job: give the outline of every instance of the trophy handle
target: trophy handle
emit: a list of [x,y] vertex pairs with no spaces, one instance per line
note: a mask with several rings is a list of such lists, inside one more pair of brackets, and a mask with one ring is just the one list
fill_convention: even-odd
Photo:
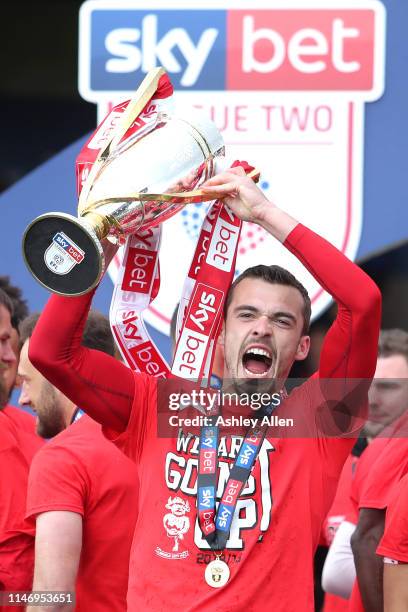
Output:
[[31,273],[41,285],[55,293],[66,296],[76,296],[84,294],[92,289],[99,283],[105,268],[105,260],[101,243],[92,226],[85,220],[63,213],[47,213],[36,218],[26,229],[23,239],[23,254],[27,267]]
[[121,118],[120,122],[112,137],[101,151],[96,159],[79,196],[78,209],[79,216],[85,212],[87,199],[97,175],[105,163],[109,156],[116,147],[134,121],[139,115],[149,100],[155,93],[160,78],[165,74],[165,70],[161,66],[150,71],[146,76],[136,91],[134,97],[129,103]]
[[[210,201],[218,198],[216,195],[209,193],[203,193],[201,189],[191,191],[167,193],[136,193],[93,201],[87,203],[86,207],[82,210],[81,215],[85,215],[97,210],[98,208],[107,204],[113,204],[122,202],[145,201],[154,201],[166,203],[171,202],[185,204]],[[255,182],[259,182],[260,172],[258,169],[254,169],[246,175]]]

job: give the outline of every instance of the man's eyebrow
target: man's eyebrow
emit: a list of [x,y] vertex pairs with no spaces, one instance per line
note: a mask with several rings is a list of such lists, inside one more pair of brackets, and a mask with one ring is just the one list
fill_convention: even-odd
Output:
[[[287,311],[276,311],[278,312],[270,313],[270,316],[273,318],[282,317],[287,318],[295,323],[297,320],[296,316],[292,313]],[[252,305],[241,304],[234,308],[234,312],[248,311],[256,313],[260,310]]]
[[374,379],[374,381],[373,381],[377,387],[397,387],[401,385],[401,380],[407,380],[405,379],[395,378],[391,379]]
[[259,309],[251,305],[250,305],[243,304],[239,305],[234,308],[234,312],[238,312],[242,310],[247,310],[253,312],[258,312],[259,310]]
[[292,313],[287,311],[277,311],[279,312],[275,312],[273,315],[276,319],[276,317],[283,318],[281,317],[287,318],[293,321],[294,322],[298,321],[297,320],[296,316]]

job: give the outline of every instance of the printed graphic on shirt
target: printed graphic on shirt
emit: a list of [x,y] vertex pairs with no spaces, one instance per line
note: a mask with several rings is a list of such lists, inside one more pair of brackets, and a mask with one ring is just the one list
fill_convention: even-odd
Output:
[[171,510],[163,517],[163,525],[168,537],[173,541],[173,547],[171,553],[163,551],[160,547],[156,547],[156,554],[161,557],[174,559],[185,558],[189,555],[187,550],[179,552],[179,544],[184,538],[190,527],[190,520],[186,513],[190,512],[190,503],[177,496],[173,498],[169,497],[166,509]]
[[[269,440],[265,439],[262,445],[250,475],[237,501],[231,524],[231,528],[226,549],[243,550],[245,546],[244,535],[249,530],[257,529],[259,534],[267,530],[270,524],[272,507],[272,489],[270,479],[270,460],[275,449]],[[178,438],[175,452],[167,452],[165,467],[166,486],[173,493],[182,494],[190,498],[193,509],[197,503],[197,478],[199,455],[199,438],[192,434],[180,432]],[[243,438],[238,436],[220,438],[218,449],[218,471],[216,497],[216,508],[222,499],[232,466],[238,454]],[[181,497],[176,497],[171,501],[170,497],[167,506],[175,504],[178,514],[172,509],[164,518],[164,525],[169,537],[173,537],[177,528],[183,535],[187,532],[190,521],[185,515],[189,511]],[[195,512],[194,545],[203,550],[210,550],[210,546],[203,536]],[[179,548],[181,539],[177,534],[172,553],[164,553],[158,546],[155,553],[166,558],[180,558]],[[182,519],[188,520],[188,526],[184,523]],[[186,550],[185,558],[188,554]]]

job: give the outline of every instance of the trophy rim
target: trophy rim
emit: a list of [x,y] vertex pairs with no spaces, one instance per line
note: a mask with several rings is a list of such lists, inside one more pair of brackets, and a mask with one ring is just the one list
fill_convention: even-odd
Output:
[[[68,213],[55,211],[51,211],[38,216],[28,224],[23,234],[21,247],[24,262],[26,267],[32,276],[39,284],[50,292],[65,297],[78,297],[86,294],[93,290],[98,285],[102,278],[105,271],[105,261],[103,249],[100,241],[91,227],[81,218],[76,217]],[[32,269],[27,259],[25,251],[25,245],[26,237],[29,231],[37,222],[50,217],[54,218],[61,218],[73,222],[83,230],[87,232],[88,236],[94,244],[100,256],[98,259],[98,273],[94,282],[85,290],[75,293],[65,293],[51,288],[42,281],[35,273]]]

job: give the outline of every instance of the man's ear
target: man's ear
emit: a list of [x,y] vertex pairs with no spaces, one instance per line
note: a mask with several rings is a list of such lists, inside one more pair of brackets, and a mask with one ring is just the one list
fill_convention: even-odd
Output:
[[295,360],[304,360],[307,356],[309,352],[310,346],[310,336],[301,336],[297,349],[295,356]]
[[225,321],[222,326],[222,328],[217,340],[217,344],[221,345],[219,346],[224,346],[225,344]]

